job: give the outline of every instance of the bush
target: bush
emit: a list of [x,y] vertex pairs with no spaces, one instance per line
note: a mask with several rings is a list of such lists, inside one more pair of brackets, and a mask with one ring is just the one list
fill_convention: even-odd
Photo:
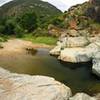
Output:
[[63,28],[64,27],[63,22],[65,20],[61,19],[63,18],[58,17],[54,18],[51,22],[51,24],[55,25],[55,26]]
[[18,25],[17,25],[14,30],[15,33],[18,38],[21,38],[22,37],[24,32],[23,28]]
[[0,33],[3,33],[5,28],[5,26],[4,25],[0,25]]
[[33,12],[26,12],[28,13],[24,13],[21,17],[20,15],[19,22],[21,26],[22,26],[24,30],[28,30],[28,32],[31,32],[37,28],[37,17],[35,13]]
[[14,30],[15,26],[14,25],[13,20],[7,20],[5,24],[4,30],[3,33],[7,35],[10,35],[14,34]]
[[36,37],[41,36],[48,36],[49,35],[47,30],[45,29],[38,28],[32,33],[34,37],[35,35]]

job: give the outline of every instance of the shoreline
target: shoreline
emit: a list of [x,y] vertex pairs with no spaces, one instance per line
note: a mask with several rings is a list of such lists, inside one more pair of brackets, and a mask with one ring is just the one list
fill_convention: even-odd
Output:
[[2,42],[1,45],[3,48],[0,49],[0,55],[10,54],[14,53],[15,54],[22,54],[26,52],[26,49],[33,49],[34,50],[40,48],[44,48],[51,49],[55,46],[51,45],[43,44],[36,43],[33,43],[30,41],[25,40],[21,39],[10,39],[6,42]]

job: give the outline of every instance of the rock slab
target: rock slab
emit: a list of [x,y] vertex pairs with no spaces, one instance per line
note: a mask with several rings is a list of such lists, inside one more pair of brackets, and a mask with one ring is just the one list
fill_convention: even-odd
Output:
[[1,68],[0,69],[0,100],[68,100],[68,99],[72,94],[70,88],[59,82],[58,82],[53,78],[48,77],[44,76],[33,76],[21,74],[11,73],[10,72],[5,70]]
[[98,100],[94,97],[91,97],[88,95],[84,93],[77,93],[77,94],[69,99],[70,100]]

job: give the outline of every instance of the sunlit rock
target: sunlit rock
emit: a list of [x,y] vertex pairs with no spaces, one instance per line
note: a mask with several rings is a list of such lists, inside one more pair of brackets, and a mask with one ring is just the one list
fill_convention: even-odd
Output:
[[50,53],[52,55],[58,55],[56,56],[60,55],[61,50],[61,46],[55,46],[57,47],[53,47],[55,48],[51,50]]
[[87,38],[83,37],[68,37],[66,41],[66,47],[69,48],[67,47],[71,48],[72,46],[72,48],[77,47],[83,47],[88,45],[89,44],[89,40]]
[[88,95],[84,93],[77,93],[77,94],[69,99],[70,100],[98,100],[94,97],[91,97]]
[[100,52],[98,52],[94,55],[93,60],[93,65],[92,69],[93,73],[100,77]]
[[63,61],[77,63],[82,62],[86,62],[90,61],[90,58],[88,57],[84,48],[65,48],[65,49],[61,51],[59,58],[59,59]]
[[68,99],[72,94],[70,88],[59,82],[58,82],[53,78],[48,77],[44,76],[33,76],[22,74],[18,74],[10,73],[10,72],[5,70],[1,68],[0,69],[0,100],[68,100]]

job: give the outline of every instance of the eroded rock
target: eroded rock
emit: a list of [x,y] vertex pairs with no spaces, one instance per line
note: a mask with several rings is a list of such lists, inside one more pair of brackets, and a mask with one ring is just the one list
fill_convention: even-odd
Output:
[[90,61],[90,59],[87,55],[86,50],[83,48],[65,48],[65,49],[61,51],[59,58],[60,60],[68,62],[77,63],[82,62],[86,62]]
[[92,69],[93,73],[100,77],[100,52],[98,52],[94,55],[93,60],[93,65]]
[[66,42],[66,47],[69,48],[80,47],[84,47],[88,45],[89,44],[89,40],[87,38],[83,37],[69,37]]
[[0,100],[68,100],[68,99],[72,94],[70,88],[59,82],[58,82],[53,78],[48,77],[44,76],[33,76],[21,74],[17,74],[11,73],[10,72],[5,70],[1,68],[0,69]]
[[56,56],[60,55],[61,50],[61,46],[55,46],[57,47],[53,47],[55,48],[51,50],[50,53],[52,55],[56,55]]
[[[100,53],[99,54],[98,52],[100,52],[100,39],[100,35],[95,36],[91,37],[90,35],[91,34],[87,32],[83,30],[84,31],[80,31],[70,30],[69,33],[62,34],[57,43],[57,46],[49,52],[51,53],[50,54],[59,56],[58,57],[58,59],[63,60],[61,61],[76,63],[87,62],[93,60],[93,67],[92,69],[94,74],[98,75],[99,77],[100,75]],[[72,34],[73,33],[74,35],[71,35],[71,36],[68,34]],[[76,33],[74,34],[74,31]],[[75,34],[77,34],[76,36]],[[97,56],[97,52],[98,54]]]

